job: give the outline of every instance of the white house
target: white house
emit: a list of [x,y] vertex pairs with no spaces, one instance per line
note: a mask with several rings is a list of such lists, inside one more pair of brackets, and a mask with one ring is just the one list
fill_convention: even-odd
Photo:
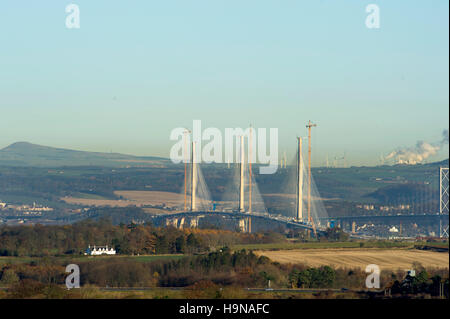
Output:
[[116,254],[116,250],[112,248],[108,248],[108,246],[95,246],[95,245],[91,248],[90,244],[88,247],[88,248],[84,254],[85,255],[92,255],[90,256],[99,255],[114,255]]

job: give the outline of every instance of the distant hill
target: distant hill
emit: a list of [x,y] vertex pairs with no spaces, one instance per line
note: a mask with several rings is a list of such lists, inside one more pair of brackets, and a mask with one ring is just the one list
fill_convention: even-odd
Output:
[[446,159],[439,162],[435,162],[426,164],[425,165],[437,166],[438,167],[447,167],[448,169],[449,165],[449,159]]
[[380,203],[390,203],[397,202],[401,201],[410,203],[423,201],[423,194],[431,194],[432,190],[431,186],[422,184],[407,183],[409,184],[403,184],[391,185],[384,187],[379,188],[374,192],[366,195],[366,197],[376,198]]
[[0,150],[0,165],[9,166],[38,166],[47,167],[70,166],[109,166],[113,167],[138,166],[143,166],[147,167],[156,166],[164,166],[170,163],[170,160],[158,157],[143,157],[114,153],[107,153],[80,151],[50,147],[33,144],[26,142],[16,142]]

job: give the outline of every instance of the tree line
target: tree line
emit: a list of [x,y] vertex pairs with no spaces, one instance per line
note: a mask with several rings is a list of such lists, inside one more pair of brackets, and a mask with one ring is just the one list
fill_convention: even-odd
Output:
[[186,229],[182,230],[171,227],[155,227],[149,223],[143,224],[125,224],[113,225],[109,219],[103,218],[97,221],[88,219],[69,225],[58,225],[4,226],[0,226],[0,256],[37,256],[77,255],[83,254],[89,245],[103,246],[107,245],[116,249],[118,254],[134,255],[141,254],[189,254],[207,252],[217,247],[228,246],[237,244],[265,243],[286,240],[280,236],[270,233],[263,233],[247,234],[215,229]]

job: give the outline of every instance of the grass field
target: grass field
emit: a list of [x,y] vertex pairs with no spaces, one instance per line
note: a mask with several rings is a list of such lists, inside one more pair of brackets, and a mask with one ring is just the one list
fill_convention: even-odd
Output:
[[354,248],[350,249],[342,248],[340,249],[298,249],[270,251],[254,251],[258,255],[263,255],[274,261],[282,263],[300,263],[315,267],[326,265],[336,268],[360,268],[364,269],[368,264],[375,264],[379,266],[381,270],[395,270],[400,269],[402,270],[411,269],[412,263],[417,262],[426,268],[430,267],[435,268],[449,268],[449,257],[448,253],[436,252],[405,248],[389,249],[375,249],[377,248],[366,249]]
[[148,262],[160,260],[164,260],[165,261],[170,260],[174,260],[179,259],[184,257],[184,255],[180,254],[166,254],[164,255],[142,255],[136,256],[138,255],[132,256],[126,255],[104,256],[83,256],[77,257],[70,259],[73,261],[99,260],[117,259],[130,260],[142,262]]
[[1,267],[6,264],[12,264],[29,263],[38,259],[39,258],[29,257],[6,257],[0,256],[0,267]]

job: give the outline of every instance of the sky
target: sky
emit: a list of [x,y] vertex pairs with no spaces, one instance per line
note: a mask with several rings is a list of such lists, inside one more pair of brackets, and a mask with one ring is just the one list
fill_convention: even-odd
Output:
[[[193,120],[202,120],[202,127],[232,128],[236,127],[279,128],[279,151],[294,157],[297,136],[306,136],[306,124],[309,119],[317,124],[312,135],[313,165],[323,165],[327,155],[330,161],[345,154],[348,165],[377,165],[381,156],[401,147],[412,147],[420,140],[432,143],[440,141],[442,132],[449,127],[448,1],[376,0],[257,0],[172,0],[158,1],[50,0],[44,1],[2,0],[0,7],[0,149],[18,141],[81,150],[167,157],[174,142],[169,140],[170,131],[177,127],[192,127]],[[71,3],[78,4],[80,11],[80,29],[67,29],[65,7]],[[366,6],[373,3],[380,7],[380,29],[366,28]],[[448,157],[448,145],[428,160],[440,160]]]

